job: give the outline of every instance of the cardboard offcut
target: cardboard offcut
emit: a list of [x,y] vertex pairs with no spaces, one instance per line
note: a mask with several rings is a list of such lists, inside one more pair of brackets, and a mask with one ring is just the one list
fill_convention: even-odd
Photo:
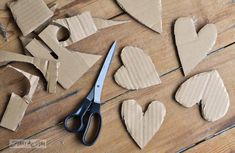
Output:
[[28,93],[23,97],[21,97],[14,93],[12,93],[8,104],[5,112],[0,123],[0,126],[11,130],[14,131],[16,130],[20,123],[23,118],[23,117],[28,106],[31,101],[34,94],[36,90],[37,84],[38,86],[39,77],[28,73],[16,68],[12,67],[13,66],[8,66],[8,67],[13,69],[22,74],[28,80],[29,86]]
[[55,23],[66,28],[70,33],[70,37],[67,40],[59,42],[61,45],[65,47],[77,42],[94,34],[100,29],[102,29],[117,25],[122,24],[129,22],[130,21],[116,21],[108,20],[97,18],[93,18],[90,13],[91,12],[84,12],[84,13],[74,16],[67,18],[58,19],[53,21]]
[[77,52],[70,51],[60,45],[59,44],[57,38],[57,34],[60,28],[61,27],[59,27],[55,25],[50,25],[40,33],[39,36],[48,47],[48,48],[39,41],[35,39],[30,42],[26,47],[27,50],[35,57],[46,59],[52,61],[52,60],[57,61],[60,63],[58,79],[58,81],[62,86],[63,88],[67,89],[69,88],[77,81],[99,60],[101,56],[97,55],[88,54]]
[[147,111],[144,114],[141,107],[135,100],[128,100],[123,102],[122,107],[121,114],[124,121],[127,129],[130,134],[135,141],[142,150],[145,147],[155,134],[160,128],[164,120],[165,114],[166,116],[166,111],[165,106],[161,103],[157,101],[153,101],[153,102],[149,104]]
[[188,75],[207,55],[212,49],[216,42],[217,36],[217,30],[215,25],[213,24],[208,24],[203,27],[197,34],[197,32],[195,28],[195,25],[192,19],[188,17],[182,17],[178,19],[177,18],[174,29],[176,45],[177,45],[178,54],[180,58],[181,64],[183,68],[184,75]]
[[177,102],[186,107],[192,107],[196,104],[201,104],[201,108],[204,119],[208,121],[215,121],[221,118],[225,115],[228,110],[230,103],[229,96],[222,80],[219,74],[216,70],[213,70],[213,71],[201,73],[192,77],[182,84],[178,90],[175,96]]
[[128,46],[123,49],[121,54],[121,58],[123,63],[123,66],[118,69],[114,76],[116,83],[122,87],[126,89],[133,90],[146,88],[151,86],[160,84],[162,82],[161,81],[153,63],[151,59],[148,55],[145,54],[143,50],[135,47]]
[[25,36],[32,32],[45,22],[52,17],[54,13],[49,9],[43,0],[18,0],[10,3],[8,5],[16,22],[18,26],[22,32],[24,36]]
[[47,88],[48,92],[53,93],[57,92],[56,91],[56,87],[58,78],[58,70],[60,63],[56,61],[50,61],[43,59],[40,58],[27,56],[19,54],[6,51],[0,51],[0,66],[5,65],[11,62],[23,62],[28,63],[33,65],[42,73],[46,80],[48,84],[47,83]]
[[160,33],[163,31],[162,26],[162,7],[161,0],[117,0],[117,2],[121,8],[142,24],[156,32]]

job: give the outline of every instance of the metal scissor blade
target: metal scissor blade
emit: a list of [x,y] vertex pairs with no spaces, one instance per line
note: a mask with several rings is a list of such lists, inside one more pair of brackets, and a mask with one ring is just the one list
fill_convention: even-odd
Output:
[[101,101],[101,95],[104,82],[105,78],[107,74],[113,58],[115,52],[116,46],[116,40],[112,45],[111,49],[110,49],[108,54],[103,65],[97,80],[95,85],[95,89],[94,102],[96,103],[100,103]]
[[90,101],[93,101],[94,99],[94,92],[95,88],[93,87],[86,98]]

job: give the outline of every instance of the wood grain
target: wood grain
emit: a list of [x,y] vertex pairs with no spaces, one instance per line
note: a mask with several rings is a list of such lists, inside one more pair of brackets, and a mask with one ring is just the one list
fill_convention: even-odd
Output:
[[[234,42],[235,38],[235,30],[234,26],[235,20],[235,5],[229,0],[184,0],[180,1],[174,0],[163,0],[163,33],[160,35],[139,24],[127,15],[117,6],[113,0],[82,0],[70,3],[62,7],[56,11],[56,17],[61,17],[68,13],[74,14],[88,10],[95,16],[107,19],[111,18],[119,20],[132,20],[128,24],[117,26],[103,30],[96,34],[69,47],[71,49],[88,53],[104,55],[107,53],[109,46],[113,40],[117,40],[119,44],[112,66],[105,83],[102,98],[104,102],[110,101],[102,107],[104,122],[102,133],[97,144],[91,148],[86,148],[80,144],[76,136],[68,133],[60,126],[56,126],[68,113],[75,109],[79,102],[87,93],[95,79],[98,71],[103,60],[101,60],[87,73],[73,87],[66,91],[58,86],[58,93],[53,95],[46,93],[43,89],[45,86],[45,80],[42,80],[39,89],[33,99],[32,103],[29,107],[24,118],[20,129],[15,133],[2,129],[0,131],[0,148],[8,147],[9,139],[30,137],[35,138],[44,138],[48,140],[48,148],[44,152],[77,152],[78,150],[82,152],[100,152],[137,152],[139,151],[126,132],[120,119],[119,110],[120,101],[131,98],[140,99],[142,105],[151,100],[156,99],[165,103],[167,110],[166,122],[159,132],[143,152],[170,152],[182,149],[182,148],[198,141],[235,122],[235,117],[232,111],[233,105],[225,118],[215,123],[208,123],[201,119],[198,108],[187,110],[176,104],[172,97],[177,87],[184,79],[181,72],[175,47],[172,32],[172,27],[174,22],[178,17],[185,16],[193,16],[196,20],[197,29],[208,23],[215,23],[219,32],[218,39],[213,51],[224,47]],[[143,49],[152,58],[157,70],[162,76],[163,84],[161,85],[137,92],[129,92],[117,86],[113,80],[113,74],[121,65],[119,56],[122,48],[128,45],[136,46]],[[231,103],[234,98],[234,77],[235,72],[233,71],[235,64],[234,45],[230,48],[211,55],[196,68],[192,73],[201,72],[209,69],[215,67],[219,68],[219,71],[231,96]],[[9,14],[6,10],[0,10],[0,22],[5,24],[10,35],[9,42],[4,42],[0,36],[0,48],[14,52],[22,53],[22,49],[18,37],[20,33]],[[7,100],[7,94],[4,90],[0,90],[1,103],[0,104],[1,113],[5,108]],[[15,63],[14,66],[22,68],[26,71],[39,75],[31,66],[23,64]],[[11,84],[15,83],[11,90],[19,90],[19,78],[15,78]],[[13,152],[17,150],[7,149],[6,152]],[[7,73],[5,78],[11,77],[11,73]],[[178,68],[178,70],[168,74],[170,72]],[[36,150],[22,150],[30,152]]]
[[[202,119],[197,105],[189,110],[176,103],[172,96],[178,87],[185,79],[179,69],[161,78],[163,82],[161,85],[152,87],[145,90],[130,92],[106,102],[102,107],[103,123],[102,132],[100,137],[95,145],[87,148],[80,144],[79,139],[73,134],[67,133],[62,126],[54,126],[30,138],[41,139],[46,139],[49,143],[46,150],[44,152],[58,151],[60,150],[72,152],[76,152],[77,151],[90,153],[99,150],[99,152],[140,152],[140,151],[128,134],[121,120],[120,113],[120,106],[124,99],[138,99],[139,104],[143,107],[148,105],[149,100],[157,100],[162,102],[166,107],[167,112],[164,123],[161,128],[152,140],[142,152],[175,152],[193,144],[231,125],[235,122],[235,113],[231,110],[235,109],[235,105],[231,106],[227,114],[223,119],[216,122],[208,122]],[[201,63],[194,73],[198,73],[210,69],[216,68],[223,79],[229,93],[232,102],[235,98],[235,92],[234,88],[235,84],[235,78],[232,76],[235,74],[235,70],[231,69],[235,64],[235,51],[234,53],[235,45],[233,45],[225,49],[210,56],[207,61]],[[26,127],[35,118],[37,114],[33,113],[27,116],[23,122],[22,126]],[[48,107],[44,108],[44,112],[51,110],[61,113],[57,114],[59,115],[63,113],[59,110],[54,110],[62,106],[62,102],[54,104],[53,109]],[[63,103],[76,103],[76,96],[75,96],[63,101]],[[40,150],[24,150],[23,148],[22,152],[32,152],[30,151],[40,152]],[[6,150],[6,152],[15,152],[11,149]],[[40,109],[37,113],[42,113]],[[63,110],[67,109],[65,105]],[[213,62],[215,61],[220,61],[217,63]],[[48,119],[48,115],[44,117]]]
[[235,152],[235,130],[234,128],[222,134],[208,140],[185,152],[190,153],[202,153],[200,152],[213,153],[218,152],[231,153]]

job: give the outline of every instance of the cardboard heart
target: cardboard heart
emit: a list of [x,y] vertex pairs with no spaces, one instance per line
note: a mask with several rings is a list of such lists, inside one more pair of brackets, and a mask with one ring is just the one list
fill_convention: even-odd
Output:
[[202,104],[201,105],[202,114],[205,119],[206,120],[211,121],[215,121],[221,118],[225,115],[228,110],[229,106],[229,96],[222,80],[219,74],[216,70],[212,70],[214,71],[206,72],[193,76],[184,83],[181,86],[178,90],[175,97],[177,102],[186,107],[191,107],[198,103]]
[[122,107],[122,111],[121,113],[127,129],[130,134],[135,141],[142,150],[152,138],[159,129],[163,123],[166,112],[165,106],[161,103],[156,101],[154,101],[150,104],[149,105],[147,110],[144,114],[140,105],[134,100],[128,100],[123,102]]
[[216,42],[217,36],[217,30],[215,25],[213,24],[208,24],[203,27],[197,34],[194,23],[192,19],[188,17],[182,17],[178,19],[177,19],[174,30],[176,43],[178,51],[178,55],[179,55],[182,67],[185,75],[188,75],[192,69],[193,69],[203,60],[212,49]]
[[162,19],[161,15],[162,13],[162,9],[161,0],[117,0],[117,2],[121,8],[129,14],[138,21],[149,28],[156,32],[161,33],[162,31]]
[[121,87],[134,90],[135,89],[140,89],[148,87],[162,83],[161,82],[161,81],[158,74],[155,69],[155,67],[150,57],[145,54],[144,51],[138,48],[129,46],[123,49],[121,54],[121,58],[124,65],[116,72],[114,76],[115,80]]

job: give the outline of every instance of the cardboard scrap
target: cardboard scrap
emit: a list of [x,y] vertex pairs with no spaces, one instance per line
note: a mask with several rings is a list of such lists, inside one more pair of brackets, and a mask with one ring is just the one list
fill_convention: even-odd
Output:
[[72,17],[54,20],[53,22],[68,29],[68,30],[70,33],[70,37],[66,40],[58,43],[65,47],[70,45],[81,40],[90,36],[93,34],[94,34],[100,29],[101,29],[129,22],[130,21],[116,21],[101,19],[97,18],[93,18],[90,13],[91,12],[84,12],[84,13]]
[[182,17],[178,19],[177,19],[174,30],[176,43],[178,51],[178,52],[182,66],[183,67],[184,75],[188,75],[190,72],[192,70],[203,60],[212,49],[216,42],[217,36],[217,30],[215,25],[213,24],[209,24],[205,25],[197,34],[194,23],[192,19],[188,17]]
[[1,121],[0,126],[4,127],[13,131],[15,131],[19,125],[23,117],[28,106],[31,101],[34,94],[36,90],[37,84],[38,86],[39,77],[37,76],[32,75],[21,70],[13,67],[12,66],[8,66],[8,67],[13,69],[25,76],[29,83],[29,90],[26,90],[29,92],[23,97],[21,97],[14,93],[12,93],[7,107],[5,111]]
[[24,36],[28,35],[30,33],[36,29],[45,22],[53,16],[53,12],[49,9],[43,0],[19,0],[9,3],[8,5],[10,9],[17,24],[21,30]]
[[156,32],[160,33],[163,31],[162,28],[162,7],[161,0],[117,0],[117,2],[121,8],[142,24]]
[[56,87],[58,76],[58,71],[59,65],[60,63],[56,61],[50,61],[43,59],[40,58],[27,56],[15,53],[4,51],[0,51],[0,66],[5,65],[11,62],[23,62],[33,64],[36,68],[40,70],[40,71],[44,76],[47,81],[48,84],[47,87],[48,92],[53,93],[57,92],[56,91]]
[[117,71],[114,76],[116,83],[122,87],[128,89],[133,89],[131,90],[137,89],[141,89],[155,85],[159,84],[162,82],[161,81],[153,63],[150,57],[144,53],[144,51],[138,48],[129,46],[123,49],[121,54],[121,58],[124,65],[120,68]]
[[175,96],[177,102],[186,107],[191,107],[195,105],[196,104],[201,104],[201,108],[204,119],[208,121],[215,121],[221,118],[225,115],[228,110],[229,106],[229,96],[222,80],[219,74],[216,70],[213,70],[213,71],[201,73],[192,77],[182,84],[178,90]]
[[109,20],[98,18],[94,18],[93,16],[93,20],[98,30],[104,29],[109,27],[118,25],[128,23],[131,21],[119,21]]
[[[46,29],[42,31],[39,36],[49,48],[45,47],[42,43],[35,39],[29,43],[26,47],[27,50],[35,57],[41,58],[49,60],[54,60],[60,62],[58,81],[62,86],[63,88],[67,89],[71,87],[75,82],[79,80],[80,77],[88,71],[90,67],[91,67],[99,60],[101,56],[97,55],[86,54],[77,52],[70,51],[67,49],[63,47],[58,44],[57,35],[57,33],[60,28],[60,27],[53,25],[49,25]],[[57,58],[53,57],[56,56]]]
[[144,114],[140,105],[134,100],[128,100],[123,102],[122,107],[121,114],[124,121],[127,129],[130,134],[135,141],[142,150],[152,138],[155,134],[160,128],[164,120],[164,119],[166,112],[165,106],[160,102],[156,101],[154,101],[150,104],[149,105],[147,110]]

